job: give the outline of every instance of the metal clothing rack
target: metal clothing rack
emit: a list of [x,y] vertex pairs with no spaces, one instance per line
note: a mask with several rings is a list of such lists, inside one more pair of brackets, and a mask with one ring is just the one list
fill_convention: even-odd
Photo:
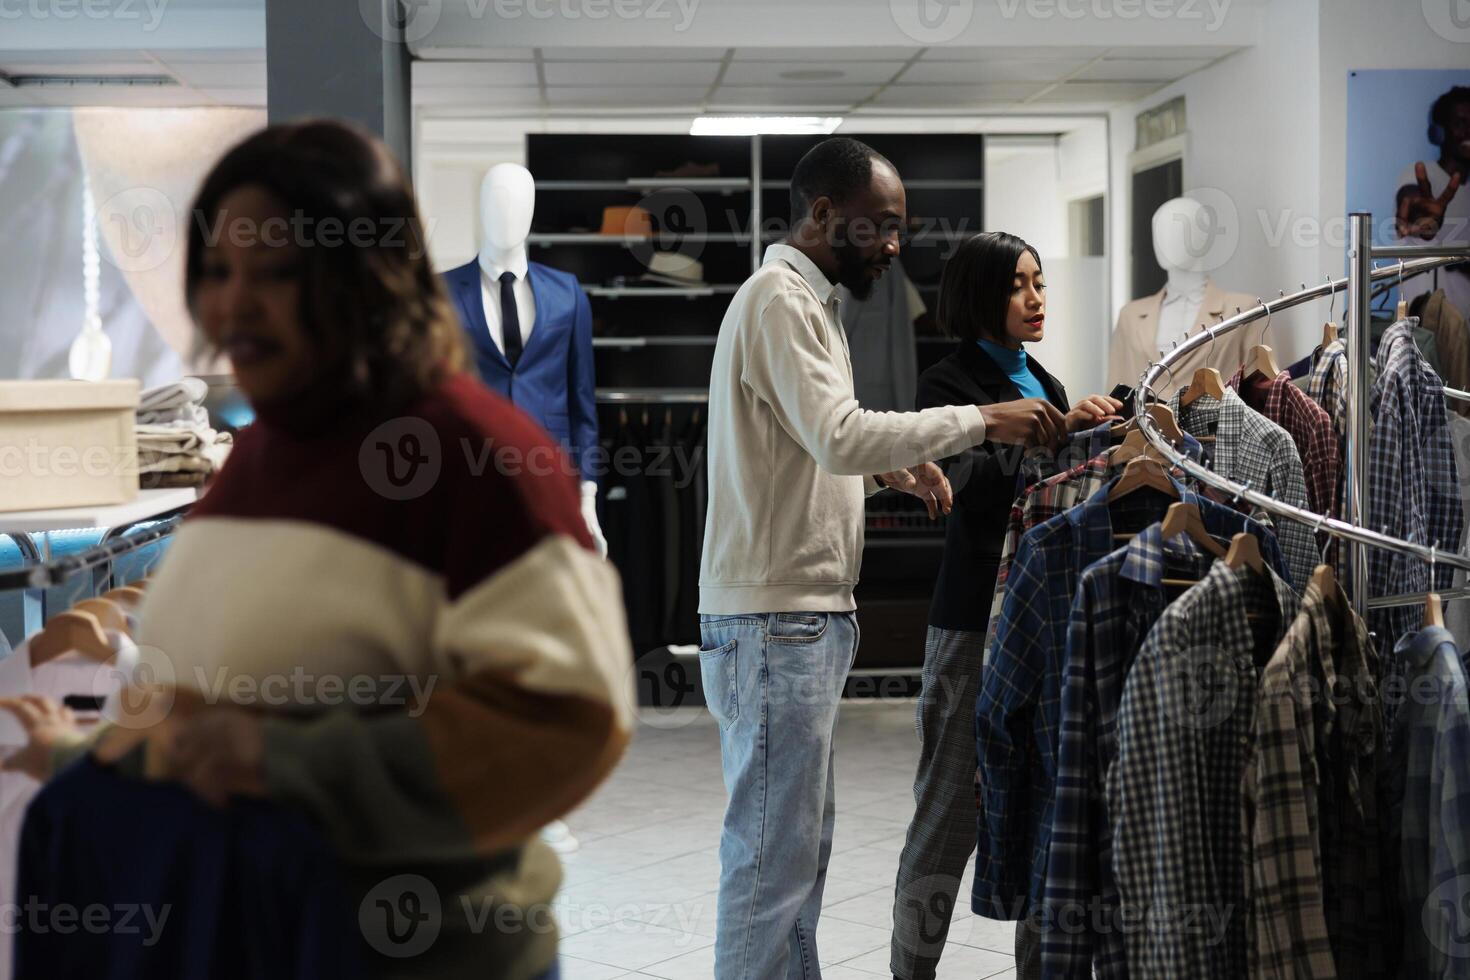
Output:
[[[1355,611],[1363,616],[1371,605],[1367,595],[1367,547],[1382,548],[1451,567],[1470,570],[1470,556],[1457,554],[1458,542],[1448,542],[1448,551],[1403,540],[1363,527],[1369,434],[1369,401],[1370,295],[1373,281],[1431,270],[1470,257],[1470,246],[1371,246],[1371,214],[1350,214],[1349,276],[1285,295],[1235,315],[1173,347],[1145,371],[1139,385],[1141,400],[1158,400],[1155,387],[1164,371],[1172,377],[1172,365],[1223,335],[1278,312],[1343,291],[1347,293],[1348,408],[1346,521],[1285,503],[1222,476],[1189,459],[1169,442],[1148,412],[1136,416],[1142,433],[1172,464],[1202,483],[1222,491],[1238,502],[1243,500],[1273,515],[1294,520],[1346,541],[1351,578],[1351,598]],[[1370,602],[1373,609],[1422,603],[1424,593],[1377,597]],[[1371,263],[1374,258],[1401,259],[1398,265],[1375,270]],[[1470,590],[1457,590],[1441,597],[1470,596]],[[1466,393],[1450,389],[1446,393],[1456,398]]]
[[631,388],[629,389],[597,389],[596,394],[596,402],[604,404],[620,403],[627,404],[702,404],[708,402],[708,389],[654,388]]
[[[114,587],[113,570],[117,559],[171,535],[189,508],[184,507],[147,519],[153,524],[132,534],[125,533],[137,523],[110,529],[99,544],[85,551],[46,561],[37,561],[14,570],[0,573],[0,592],[22,590],[23,633],[30,635],[41,629],[47,619],[46,588],[63,584],[79,573],[91,571],[91,594],[97,595]],[[32,544],[21,546],[23,553],[39,554]],[[10,534],[19,544],[23,538],[29,543],[29,535]]]

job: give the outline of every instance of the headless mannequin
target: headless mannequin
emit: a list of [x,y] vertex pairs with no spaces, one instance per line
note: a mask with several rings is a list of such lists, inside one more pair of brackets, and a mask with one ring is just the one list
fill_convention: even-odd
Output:
[[[1241,309],[1257,305],[1253,295],[1224,292],[1207,274],[1213,259],[1219,258],[1209,246],[1216,231],[1203,204],[1188,198],[1178,198],[1165,202],[1151,218],[1155,257],[1168,276],[1163,291],[1135,299],[1122,307],[1109,343],[1108,385],[1136,385],[1142,372],[1179,341],[1205,330]],[[1185,356],[1155,389],[1163,398],[1186,384],[1199,367],[1214,367],[1227,377],[1244,361],[1248,343],[1246,331],[1233,331]]]
[[[505,270],[515,274],[514,290],[523,347],[535,326],[534,298],[527,274],[528,262],[526,244],[535,207],[535,186],[533,176],[524,166],[504,162],[491,168],[482,180],[480,201],[481,235],[478,263],[482,272],[483,297],[486,319],[493,337],[502,351],[507,350],[500,307],[499,277]],[[596,514],[597,482],[584,480],[581,484],[584,520],[602,555],[607,556],[607,545]]]
[[1164,351],[1185,337],[1196,323],[1208,281],[1203,265],[1208,243],[1199,241],[1206,227],[1203,204],[1188,198],[1176,198],[1164,203],[1155,213],[1151,221],[1153,246],[1156,259],[1168,276],[1164,299],[1157,328],[1156,339],[1159,350]]

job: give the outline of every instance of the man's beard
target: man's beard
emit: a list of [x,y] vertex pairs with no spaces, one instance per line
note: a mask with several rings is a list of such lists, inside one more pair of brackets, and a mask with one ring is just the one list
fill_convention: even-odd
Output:
[[876,266],[887,269],[888,260],[870,260],[864,257],[859,247],[851,242],[842,242],[834,247],[834,254],[837,261],[839,284],[846,286],[856,300],[865,301],[870,297],[877,281],[870,276],[869,270]]

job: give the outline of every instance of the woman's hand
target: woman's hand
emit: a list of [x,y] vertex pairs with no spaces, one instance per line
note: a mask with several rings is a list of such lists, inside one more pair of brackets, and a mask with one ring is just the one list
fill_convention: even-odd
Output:
[[1110,418],[1118,418],[1123,405],[1120,400],[1104,395],[1090,395],[1078,402],[1066,415],[1067,432],[1071,433],[1095,427]]
[[25,695],[20,697],[0,699],[0,708],[10,712],[18,719],[28,738],[27,745],[6,759],[3,766],[4,770],[24,773],[41,782],[48,780],[52,774],[52,751],[58,744],[78,738],[81,734],[72,711],[52,699],[37,695]]
[[953,496],[949,482],[941,469],[935,463],[924,463],[907,469],[881,474],[878,479],[889,488],[916,496],[924,501],[931,520],[936,519],[941,511],[946,515],[951,512]]
[[231,796],[265,796],[264,735],[261,716],[237,707],[214,705],[176,723],[167,741],[164,762],[169,776],[181,782],[202,799],[214,806],[223,807]]

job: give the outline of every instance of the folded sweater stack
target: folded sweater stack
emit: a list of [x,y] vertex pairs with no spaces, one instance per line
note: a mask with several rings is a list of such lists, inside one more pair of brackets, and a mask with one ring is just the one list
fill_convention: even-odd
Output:
[[136,416],[135,432],[139,458],[140,484],[146,488],[188,486],[203,486],[209,477],[222,466],[232,444],[232,434],[218,432],[211,427],[203,402],[208,389],[204,380],[188,376],[177,382],[142,392]]

